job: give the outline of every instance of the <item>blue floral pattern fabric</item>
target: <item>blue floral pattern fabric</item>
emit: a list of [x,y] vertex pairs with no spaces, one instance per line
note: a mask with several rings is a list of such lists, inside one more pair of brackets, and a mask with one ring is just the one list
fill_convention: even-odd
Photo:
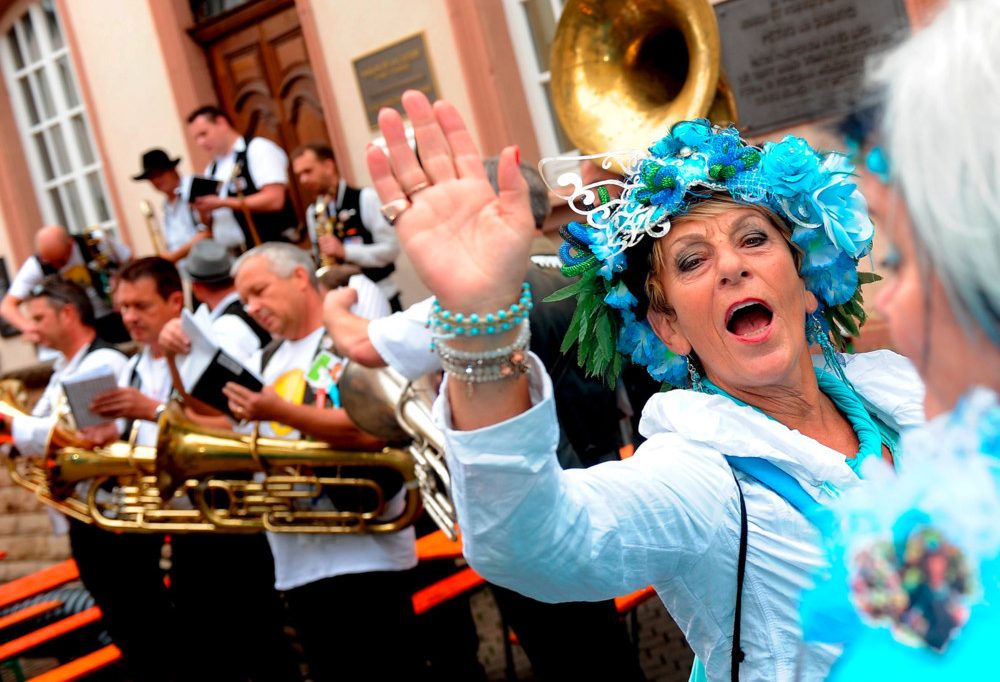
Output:
[[[829,567],[803,596],[801,607],[804,637],[807,641],[845,644],[845,649],[829,680],[902,680],[987,679],[994,675],[990,665],[1000,631],[1000,502],[1000,408],[995,394],[979,388],[967,394],[953,412],[904,435],[898,477],[877,461],[866,466],[867,488],[846,494],[831,507],[837,521],[825,534]],[[937,557],[938,572],[920,570],[921,561]]]

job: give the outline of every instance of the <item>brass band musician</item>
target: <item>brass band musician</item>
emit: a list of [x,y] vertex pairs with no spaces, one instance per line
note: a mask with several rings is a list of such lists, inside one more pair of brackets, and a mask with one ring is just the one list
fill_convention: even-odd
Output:
[[131,177],[136,181],[149,181],[152,186],[164,196],[162,211],[162,233],[164,251],[158,255],[182,268],[184,259],[195,243],[212,235],[202,222],[198,213],[188,202],[183,195],[183,184],[182,179],[176,168],[180,161],[180,157],[171,159],[168,153],[158,147],[145,151],[141,158],[142,172]]
[[[296,680],[301,678],[283,629],[282,607],[273,587],[273,564],[266,540],[258,535],[174,535],[171,542],[170,585],[166,590],[160,563],[163,534],[104,533],[119,543],[117,575],[128,574],[129,588],[116,591],[118,619],[112,619],[112,637],[126,638],[132,648],[125,655],[135,679],[171,680],[192,679],[244,681]],[[182,284],[175,266],[161,257],[148,257],[133,262],[122,271],[115,297],[132,338],[143,346],[119,374],[119,388],[97,395],[90,409],[108,418],[118,418],[120,423],[84,431],[99,444],[128,436],[132,423],[138,424],[137,444],[156,445],[158,433],[157,418],[172,394],[172,380],[159,336],[164,326],[180,314],[183,302]]]
[[[394,230],[381,214],[379,199],[372,188],[357,188],[349,186],[340,174],[331,148],[321,144],[307,144],[292,152],[292,169],[303,189],[316,193],[318,199],[306,210],[306,223],[318,267],[323,257],[332,257],[338,262],[359,266],[363,274],[376,283],[389,301],[393,311],[401,310],[398,285],[392,277],[399,252],[399,244]],[[317,219],[317,208],[322,204],[326,220]]]
[[111,284],[115,271],[131,258],[131,250],[115,238],[102,230],[90,229],[81,234],[71,234],[68,229],[60,225],[46,225],[38,231],[35,238],[35,253],[24,262],[11,282],[7,293],[0,302],[0,313],[9,323],[30,336],[31,323],[20,311],[20,304],[27,299],[32,289],[48,275],[57,274],[63,278],[78,284],[86,291],[95,312],[95,328],[99,337],[113,343],[128,341],[128,335],[117,313],[113,312],[111,302]]
[[[267,533],[275,559],[276,587],[283,591],[313,679],[317,682],[363,680],[414,679],[419,668],[413,645],[413,614],[407,570],[416,564],[414,530],[410,528],[387,534],[315,534]],[[314,437],[347,449],[377,449],[381,442],[357,428],[339,405],[337,382],[344,360],[328,347],[322,321],[322,304],[310,254],[290,244],[267,243],[243,254],[234,266],[236,286],[251,315],[276,339],[251,359],[248,367],[264,379],[265,388],[258,393],[231,382],[223,388],[233,414],[245,422],[257,422],[260,435],[292,439]],[[345,509],[351,501],[332,494],[306,502],[314,507]],[[388,484],[383,485],[390,512],[404,500]],[[360,316],[371,317],[369,310],[355,310]],[[393,651],[385,652],[385,642],[392,642]]]

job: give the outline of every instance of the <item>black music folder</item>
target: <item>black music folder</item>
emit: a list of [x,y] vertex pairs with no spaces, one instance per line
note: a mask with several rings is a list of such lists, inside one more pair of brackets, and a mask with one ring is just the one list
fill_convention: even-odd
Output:
[[184,178],[179,189],[182,197],[189,203],[193,203],[198,197],[212,195],[218,196],[224,183],[220,180],[196,175]]
[[182,326],[191,341],[191,351],[179,369],[179,373],[185,391],[194,397],[235,419],[235,415],[230,411],[228,401],[222,391],[226,383],[233,382],[257,392],[263,389],[264,383],[257,375],[212,341],[209,321],[207,315],[192,314],[185,309],[182,313]]

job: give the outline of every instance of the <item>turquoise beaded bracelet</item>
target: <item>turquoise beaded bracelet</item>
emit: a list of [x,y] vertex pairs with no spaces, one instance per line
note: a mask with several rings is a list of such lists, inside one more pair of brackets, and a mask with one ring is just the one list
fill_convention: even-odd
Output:
[[500,334],[515,328],[523,321],[527,319],[533,306],[530,282],[525,281],[522,285],[521,295],[518,301],[510,307],[482,315],[475,313],[470,314],[456,313],[442,308],[436,299],[432,306],[427,325],[436,338],[450,338],[460,336],[470,336]]

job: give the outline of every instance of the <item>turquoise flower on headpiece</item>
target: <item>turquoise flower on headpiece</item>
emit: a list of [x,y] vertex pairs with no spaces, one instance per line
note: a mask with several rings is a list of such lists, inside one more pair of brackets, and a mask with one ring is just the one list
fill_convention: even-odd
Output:
[[641,165],[639,175],[642,184],[633,191],[629,198],[646,205],[651,204],[662,208],[667,212],[674,211],[683,198],[686,188],[679,177],[678,168],[671,164],[664,164],[654,160],[646,160]]
[[842,253],[839,247],[828,239],[825,231],[817,227],[813,228],[799,227],[793,231],[791,239],[803,252],[802,272],[829,267],[835,262]]
[[792,199],[811,192],[825,180],[820,157],[802,137],[786,136],[780,143],[769,142],[764,144],[761,165],[761,173],[767,178],[771,193],[780,197]]
[[802,273],[808,290],[817,296],[824,305],[832,307],[846,303],[851,300],[859,284],[856,262],[846,253],[841,252],[834,262],[828,267],[811,269]]
[[623,325],[620,331],[618,341],[618,350],[629,357],[633,363],[646,367],[651,376],[658,381],[666,381],[675,386],[685,386],[688,380],[687,359],[670,351],[654,332],[646,320],[638,320],[630,310],[622,310]]
[[613,286],[604,299],[605,303],[611,307],[619,310],[628,311],[637,303],[637,299],[629,290],[624,282],[620,281]]
[[711,145],[714,133],[712,124],[703,118],[689,121],[682,121],[673,126],[670,133],[652,145],[649,149],[651,155],[662,158],[677,156],[683,152],[688,153],[702,152]]
[[735,128],[729,128],[721,130],[715,135],[708,153],[708,177],[715,182],[726,183],[738,175],[754,168],[760,163],[761,156],[757,149],[748,146],[743,142]]
[[845,156],[837,154],[831,154],[824,160],[823,169],[828,174],[825,183],[811,195],[813,211],[830,240],[846,253],[857,259],[869,252],[874,232],[874,227],[869,217],[866,202],[851,174],[853,170]]
[[618,273],[622,272],[626,267],[627,262],[625,254],[615,245],[609,243],[609,236],[607,231],[598,229],[590,230],[590,249],[594,256],[603,263],[598,273],[606,279],[610,280]]

